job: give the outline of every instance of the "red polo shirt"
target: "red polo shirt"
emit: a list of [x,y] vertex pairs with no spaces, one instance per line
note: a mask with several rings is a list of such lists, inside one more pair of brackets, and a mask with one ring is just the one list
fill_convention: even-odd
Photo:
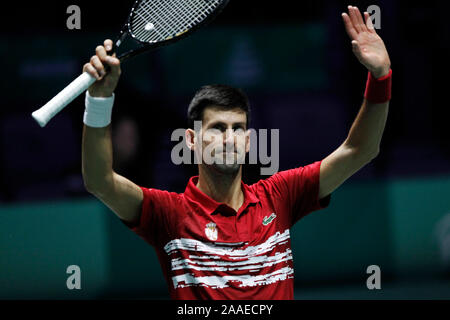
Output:
[[318,197],[320,161],[307,166],[280,172],[249,186],[243,183],[244,203],[237,212],[229,206],[217,202],[199,190],[196,186],[198,176],[191,178],[183,194],[154,189],[142,188],[144,196],[140,221],[137,226],[128,226],[136,233],[155,248],[165,277],[167,282],[172,299],[231,299],[248,300],[293,299],[294,269],[289,230],[297,221],[312,211],[327,207],[330,200],[330,196],[319,201]]

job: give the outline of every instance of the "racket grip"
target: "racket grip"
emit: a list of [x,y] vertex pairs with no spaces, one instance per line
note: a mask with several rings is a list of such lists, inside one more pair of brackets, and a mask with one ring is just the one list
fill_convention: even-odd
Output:
[[33,112],[32,116],[37,122],[42,128],[58,113],[71,102],[86,90],[96,81],[96,78],[92,76],[89,73],[85,72],[77,78],[47,103],[39,109]]

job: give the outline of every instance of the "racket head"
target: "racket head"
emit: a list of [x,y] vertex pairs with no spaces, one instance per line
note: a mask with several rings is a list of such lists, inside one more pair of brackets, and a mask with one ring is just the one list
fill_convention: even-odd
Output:
[[147,47],[161,47],[180,40],[213,20],[225,7],[230,0],[137,0],[134,4],[130,13],[126,24],[127,32],[132,38]]

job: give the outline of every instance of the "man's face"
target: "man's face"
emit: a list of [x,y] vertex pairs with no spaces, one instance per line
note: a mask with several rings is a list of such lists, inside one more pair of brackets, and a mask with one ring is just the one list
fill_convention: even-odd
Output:
[[[237,108],[230,110],[224,110],[214,107],[209,107],[204,110],[201,130],[199,134],[196,133],[196,146],[195,148],[197,157],[202,157],[202,163],[213,166],[217,170],[223,173],[236,173],[245,160],[245,156],[249,149],[249,133],[246,127],[247,118],[245,112]],[[201,142],[202,148],[196,148]]]

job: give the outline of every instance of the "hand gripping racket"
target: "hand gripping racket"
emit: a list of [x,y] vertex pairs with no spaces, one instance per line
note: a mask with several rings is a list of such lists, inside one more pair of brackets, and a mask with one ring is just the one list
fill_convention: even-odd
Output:
[[[128,35],[141,46],[118,55],[119,60],[122,62],[141,53],[155,49],[175,42],[189,35],[200,27],[213,20],[222,10],[230,0],[138,0],[134,4],[128,17],[127,21],[114,44],[110,53],[114,52],[124,41]],[[31,114],[42,128],[59,112],[94,83],[96,79],[86,72],[84,72],[46,104]]]

